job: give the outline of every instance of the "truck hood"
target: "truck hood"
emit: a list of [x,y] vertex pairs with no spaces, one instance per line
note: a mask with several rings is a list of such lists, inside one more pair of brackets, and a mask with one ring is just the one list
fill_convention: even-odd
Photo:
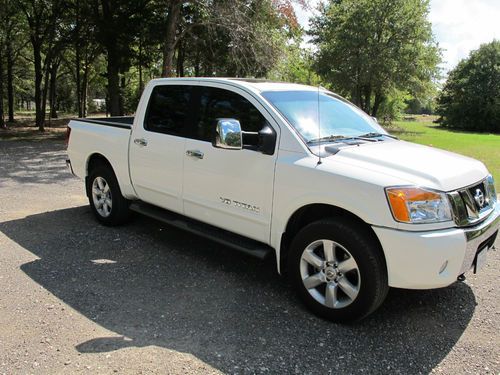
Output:
[[401,179],[401,184],[412,184],[444,191],[449,191],[473,184],[486,177],[488,172],[484,164],[474,159],[439,149],[398,140],[389,140],[380,142],[366,143],[358,146],[344,147],[336,154],[326,159],[338,158],[338,161]]

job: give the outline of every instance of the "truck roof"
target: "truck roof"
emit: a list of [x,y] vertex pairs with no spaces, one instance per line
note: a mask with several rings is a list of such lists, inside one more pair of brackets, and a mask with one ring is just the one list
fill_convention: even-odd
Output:
[[[183,77],[179,78],[160,78],[152,80],[153,81],[159,83],[163,82],[168,83],[192,81],[203,82],[226,83],[230,83],[233,85],[243,87],[259,93],[266,91],[317,91],[318,87],[311,86],[300,84],[274,81],[263,79],[218,77]],[[321,88],[321,92],[325,89]]]

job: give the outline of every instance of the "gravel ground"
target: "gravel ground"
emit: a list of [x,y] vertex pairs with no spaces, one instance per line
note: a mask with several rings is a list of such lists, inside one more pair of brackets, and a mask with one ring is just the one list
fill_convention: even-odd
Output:
[[500,256],[498,250],[490,252],[487,266],[479,275],[468,275],[467,281],[434,291],[392,290],[383,306],[372,316],[357,324],[342,326],[316,318],[302,307],[284,280],[277,275],[272,261],[262,262],[233,252],[229,249],[143,217],[124,227],[106,229],[95,222],[87,205],[82,182],[66,172],[64,145],[59,142],[26,142],[0,141],[0,374],[91,373],[143,373],[186,374],[199,373],[346,374],[359,373],[374,374],[463,373],[500,374],[499,274]]

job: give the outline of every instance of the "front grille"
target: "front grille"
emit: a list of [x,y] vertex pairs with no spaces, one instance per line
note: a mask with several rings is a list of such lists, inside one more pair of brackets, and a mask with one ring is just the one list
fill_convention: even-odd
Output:
[[484,181],[481,183],[468,188],[464,189],[459,192],[466,207],[469,218],[475,219],[479,218],[480,214],[485,210],[487,210],[490,206],[489,198],[487,192]]
[[493,203],[491,200],[491,195],[488,190],[487,181],[484,180],[479,183],[459,190],[455,192],[449,193],[450,200],[452,204],[456,223],[460,226],[467,226],[475,224],[487,217],[493,208]]

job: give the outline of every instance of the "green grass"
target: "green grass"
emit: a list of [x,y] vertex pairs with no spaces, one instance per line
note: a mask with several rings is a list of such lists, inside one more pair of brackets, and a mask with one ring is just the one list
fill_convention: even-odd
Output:
[[412,121],[396,121],[391,127],[387,128],[389,132],[404,140],[447,150],[471,157],[482,161],[493,175],[495,179],[497,192],[500,192],[500,135],[479,133],[473,133],[453,131],[443,128],[432,122],[433,117],[422,117],[418,116]]

